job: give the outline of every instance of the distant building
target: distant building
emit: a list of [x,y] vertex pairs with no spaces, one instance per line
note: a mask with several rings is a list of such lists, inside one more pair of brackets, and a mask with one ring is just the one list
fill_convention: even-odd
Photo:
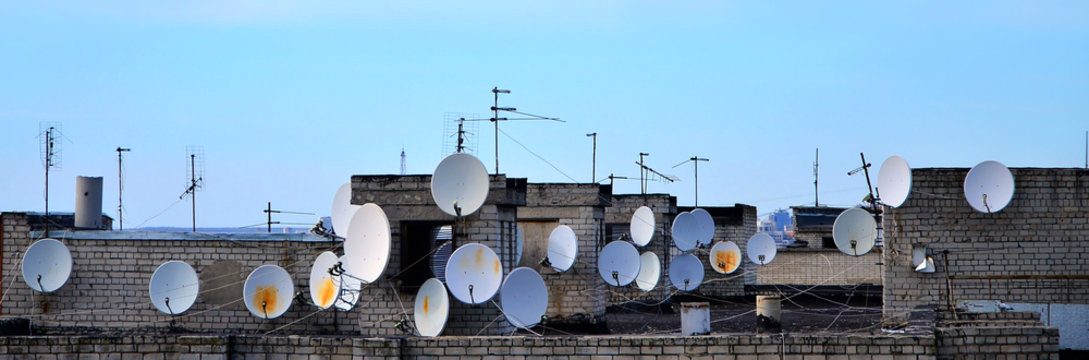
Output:
[[767,218],[759,220],[759,231],[767,233],[773,237],[779,245],[784,246],[794,242],[794,238],[793,231],[794,227],[790,212],[785,209],[779,209],[771,213]]

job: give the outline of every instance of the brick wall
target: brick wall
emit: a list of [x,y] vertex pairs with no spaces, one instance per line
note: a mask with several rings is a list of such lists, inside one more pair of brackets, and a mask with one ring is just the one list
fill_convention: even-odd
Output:
[[[757,209],[753,206],[741,204],[736,204],[731,207],[705,207],[712,213],[715,220],[716,229],[712,244],[719,241],[732,241],[737,244],[741,250],[741,260],[743,264],[748,261],[745,252],[748,239],[757,232]],[[745,295],[745,281],[748,277],[742,271],[746,268],[742,265],[732,274],[719,274],[712,267],[708,249],[697,250],[696,254],[704,265],[704,284],[696,291],[705,296],[721,298],[740,296]],[[737,216],[714,216],[716,209],[727,210]]]
[[[265,321],[251,315],[242,302],[242,284],[250,270],[264,264],[281,265],[292,275],[297,291],[310,294],[306,286],[313,258],[320,252],[340,246],[338,242],[253,241],[237,236],[234,241],[222,240],[105,240],[61,239],[68,247],[73,258],[73,273],[64,286],[52,294],[35,293],[22,280],[19,264],[26,249],[32,242],[24,213],[5,213],[0,216],[3,222],[3,275],[16,277],[3,300],[3,316],[30,318],[37,332],[74,331],[72,327],[84,329],[76,331],[106,330],[121,333],[137,331],[159,331],[167,329],[172,319],[179,327],[198,332],[234,333],[261,333],[273,330],[313,313],[317,308],[309,304],[309,296],[305,295],[306,303],[294,303],[289,311],[279,318]],[[148,297],[148,286],[152,273],[160,264],[170,260],[186,261],[200,274],[202,270],[220,260],[234,260],[242,265],[240,273],[220,275],[233,280],[227,283],[235,298],[224,305],[210,302],[207,296],[202,295],[188,312],[173,319],[153,308]],[[358,331],[357,320],[344,313],[323,312],[302,320],[290,327],[288,331],[351,333]]]
[[515,359],[558,357],[577,359],[634,359],[646,356],[662,359],[750,359],[773,358],[826,360],[831,359],[898,359],[927,360],[935,358],[934,336],[840,336],[828,335],[778,336],[731,335],[690,337],[664,336],[621,337],[613,336],[547,337],[461,337],[382,339],[310,337],[195,336],[17,337],[0,337],[0,358],[33,357],[43,359],[85,358],[92,359],[333,359],[373,358],[382,359],[416,358],[425,359],[468,359],[492,356]]
[[[573,323],[602,321],[605,313],[605,285],[597,274],[598,252],[604,242],[604,209],[611,194],[611,188],[594,184],[529,184],[527,188],[526,206],[518,208],[518,219],[520,223],[531,222],[543,222],[548,224],[531,236],[527,235],[525,247],[534,251],[524,251],[521,265],[533,268],[541,274],[549,291],[549,304],[547,314],[550,322]],[[573,229],[578,239],[578,254],[573,268],[561,273],[538,263],[547,256],[547,240],[552,227],[565,224]]]
[[960,327],[938,328],[936,334],[938,351],[937,359],[991,359],[1004,358],[1031,359],[1058,359],[1058,346],[1059,331],[1055,328],[1018,326],[1020,327]]
[[[1089,287],[1083,279],[1089,273],[1089,216],[1089,171],[1082,169],[1054,169],[1020,168],[1011,169],[1015,178],[1016,190],[1011,203],[999,213],[983,214],[971,209],[964,197],[963,181],[969,169],[930,168],[913,170],[913,191],[901,208],[887,208],[884,219],[885,238],[884,267],[884,309],[886,318],[896,318],[917,305],[934,305],[941,309],[946,307],[951,284],[953,299],[997,299],[1010,302],[1089,304]],[[927,245],[936,263],[937,272],[932,274],[915,273],[911,267],[912,245]],[[944,251],[948,251],[949,267],[945,266]],[[947,275],[952,277],[950,283],[945,282]]]
[[[435,204],[430,191],[431,175],[354,175],[352,179],[352,204],[374,203],[382,207],[390,221],[391,231],[391,253],[389,262],[382,279],[363,290],[360,303],[365,305],[353,311],[359,314],[360,332],[366,336],[392,336],[405,334],[395,326],[403,317],[411,321],[414,311],[415,289],[403,289],[403,281],[397,277],[404,265],[419,261],[430,262],[430,257],[407,259],[402,256],[401,239],[404,221],[433,221],[454,223],[454,216],[443,213]],[[477,212],[464,216],[458,224],[457,244],[475,242],[487,245],[499,255],[502,265],[504,278],[514,267],[514,236],[517,217],[517,207],[525,205],[526,187],[525,179],[509,179],[502,175],[490,176],[490,190],[484,204]],[[506,320],[499,309],[490,303],[469,306],[451,297],[449,319],[443,334],[450,335],[509,334],[515,329]],[[498,293],[493,300],[498,301]]]
[[846,255],[835,249],[788,248],[779,250],[772,263],[762,266],[757,266],[755,285],[832,285],[845,286],[865,284],[876,285],[882,285],[881,270],[881,248],[875,248],[868,253],[858,257]]
[[[607,286],[609,304],[620,304],[635,301],[646,303],[653,303],[658,302],[669,297],[673,290],[668,278],[668,268],[671,258],[679,253],[673,245],[671,237],[668,230],[677,213],[676,198],[667,194],[627,195],[614,195],[610,199],[611,206],[605,208],[605,224],[610,225],[617,225],[627,233],[632,216],[640,206],[648,206],[654,213],[656,226],[655,235],[647,246],[639,249],[640,253],[651,251],[657,255],[661,264],[661,276],[657,286],[654,290],[647,292],[642,291],[634,286],[620,288]],[[606,239],[606,243],[615,239],[622,234],[614,233],[612,239]]]

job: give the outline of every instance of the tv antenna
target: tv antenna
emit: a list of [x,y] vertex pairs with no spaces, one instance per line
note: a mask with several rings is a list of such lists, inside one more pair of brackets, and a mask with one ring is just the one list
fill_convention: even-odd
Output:
[[610,186],[614,185],[615,180],[629,180],[634,179],[626,176],[619,176],[612,174],[610,174],[610,175],[595,182],[597,183],[601,183],[602,181],[609,180],[610,182]]
[[814,206],[819,208],[819,189],[818,185],[819,175],[819,148],[817,148],[815,154],[815,159],[813,163],[814,188]]
[[477,119],[483,116],[479,114],[473,113],[446,112],[444,115],[444,125],[442,155],[444,157],[451,154],[464,152],[471,153],[475,153],[477,149],[477,145],[476,138],[467,135],[475,135],[479,133],[479,121],[472,121],[466,123],[467,119]]
[[694,156],[689,159],[672,167],[676,168],[687,163],[692,162],[694,167],[694,177],[695,195],[694,206],[698,208],[698,163],[702,161],[705,162],[709,162],[709,159],[705,158],[701,158],[697,156]]
[[[499,107],[498,102],[499,94],[509,94],[512,92],[508,89],[500,89],[494,86],[491,91],[493,94],[493,105],[490,109],[493,113],[492,118],[466,118],[461,121],[489,121],[494,124],[495,140],[495,174],[499,175],[499,121],[544,121],[567,122],[558,118],[542,116],[519,111],[514,107]],[[499,112],[513,113],[525,117],[517,118],[500,117]]]
[[596,179],[596,152],[597,136],[597,132],[595,132],[586,134],[587,137],[592,137],[592,175],[591,179],[592,181]]
[[271,229],[272,225],[276,224],[295,225],[310,225],[303,223],[285,223],[278,221],[272,221],[272,213],[294,215],[316,215],[313,213],[292,211],[280,210],[276,210],[272,209],[271,202],[267,202],[267,209],[261,211],[267,214],[267,232],[271,234]]
[[407,171],[406,162],[406,156],[403,146],[402,149],[400,156],[400,175],[405,175]]
[[652,175],[654,181],[667,182],[674,182],[679,180],[677,177],[661,173],[646,165],[645,166],[644,157],[651,155],[648,153],[643,153],[639,153],[640,159],[636,164],[640,167],[641,194],[645,196],[648,188],[648,182],[652,180]]
[[45,189],[44,193],[45,205],[45,233],[48,237],[49,226],[50,222],[49,217],[49,180],[51,168],[61,169],[61,158],[62,152],[58,138],[63,136],[60,122],[40,122],[39,125],[40,150],[44,168],[45,168]]
[[865,161],[864,153],[860,153],[860,155],[862,166],[848,172],[848,176],[851,176],[860,172],[860,171],[864,173],[866,178],[869,194],[865,199],[870,205],[871,210],[870,211],[876,224],[877,239],[874,241],[878,244],[883,244],[883,229],[881,215],[881,210],[876,206],[880,199],[879,189],[877,189],[877,195],[875,195],[875,190],[872,185],[868,170],[873,165]]
[[197,146],[187,146],[186,150],[188,161],[187,188],[179,197],[179,199],[184,198],[187,194],[191,196],[192,204],[192,231],[196,233],[196,191],[204,189],[204,168],[205,160],[203,147]]
[[132,151],[128,148],[117,147],[116,149],[118,157],[118,185],[119,189],[118,196],[118,212],[119,230],[123,230],[123,199],[122,195],[123,189],[123,171],[122,173],[123,165],[123,160],[122,153]]

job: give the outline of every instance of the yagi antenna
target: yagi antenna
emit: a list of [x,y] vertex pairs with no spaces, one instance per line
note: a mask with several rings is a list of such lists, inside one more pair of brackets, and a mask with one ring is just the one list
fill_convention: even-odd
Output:
[[702,161],[705,162],[709,162],[709,159],[705,158],[701,158],[697,156],[693,156],[693,157],[678,164],[673,166],[673,168],[676,168],[687,163],[692,162],[694,167],[694,180],[695,186],[694,195],[695,197],[694,202],[694,206],[698,208],[698,163]]
[[186,150],[187,156],[187,177],[186,190],[179,196],[179,200],[187,195],[191,195],[192,205],[192,231],[196,233],[196,191],[204,189],[204,166],[205,160],[203,147],[197,146],[187,146]]
[[[510,94],[511,90],[494,87],[491,91],[493,94],[493,105],[490,109],[494,115],[490,118],[466,118],[461,121],[489,121],[494,124],[495,142],[495,174],[499,175],[499,121],[545,121],[566,122],[556,117],[548,117],[519,111],[513,107],[499,107],[498,102],[499,94]],[[511,113],[523,116],[524,117],[518,118],[499,117],[500,112],[504,112]]]
[[640,167],[641,173],[641,194],[645,196],[648,188],[647,184],[651,177],[653,175],[657,177],[656,181],[669,182],[674,182],[680,180],[676,176],[664,174],[653,169],[646,165],[644,160],[645,156],[649,156],[651,154],[639,152],[640,160],[635,164]]
[[49,216],[49,185],[50,169],[55,168],[59,170],[61,167],[61,144],[57,139],[63,136],[60,122],[39,122],[39,137],[41,141],[40,145],[41,155],[45,172],[45,189],[44,193],[45,207],[45,236],[48,236],[50,223]]
[[477,140],[476,136],[479,132],[479,121],[469,121],[466,119],[477,119],[482,118],[482,115],[475,113],[447,112],[444,115],[444,122],[442,156],[444,157],[454,153],[476,153],[477,149]]

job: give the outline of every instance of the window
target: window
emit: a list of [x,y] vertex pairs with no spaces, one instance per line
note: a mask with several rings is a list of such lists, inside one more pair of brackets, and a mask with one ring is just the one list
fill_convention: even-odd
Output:
[[[450,237],[449,229],[450,223],[430,221],[401,221],[400,248],[400,264],[399,273],[395,278],[401,281],[401,290],[413,293],[428,279],[437,275],[433,273],[431,252]],[[445,225],[446,231],[440,231]]]
[[822,247],[828,249],[828,248],[832,249],[836,249],[837,247],[836,245],[833,237],[822,237]]

